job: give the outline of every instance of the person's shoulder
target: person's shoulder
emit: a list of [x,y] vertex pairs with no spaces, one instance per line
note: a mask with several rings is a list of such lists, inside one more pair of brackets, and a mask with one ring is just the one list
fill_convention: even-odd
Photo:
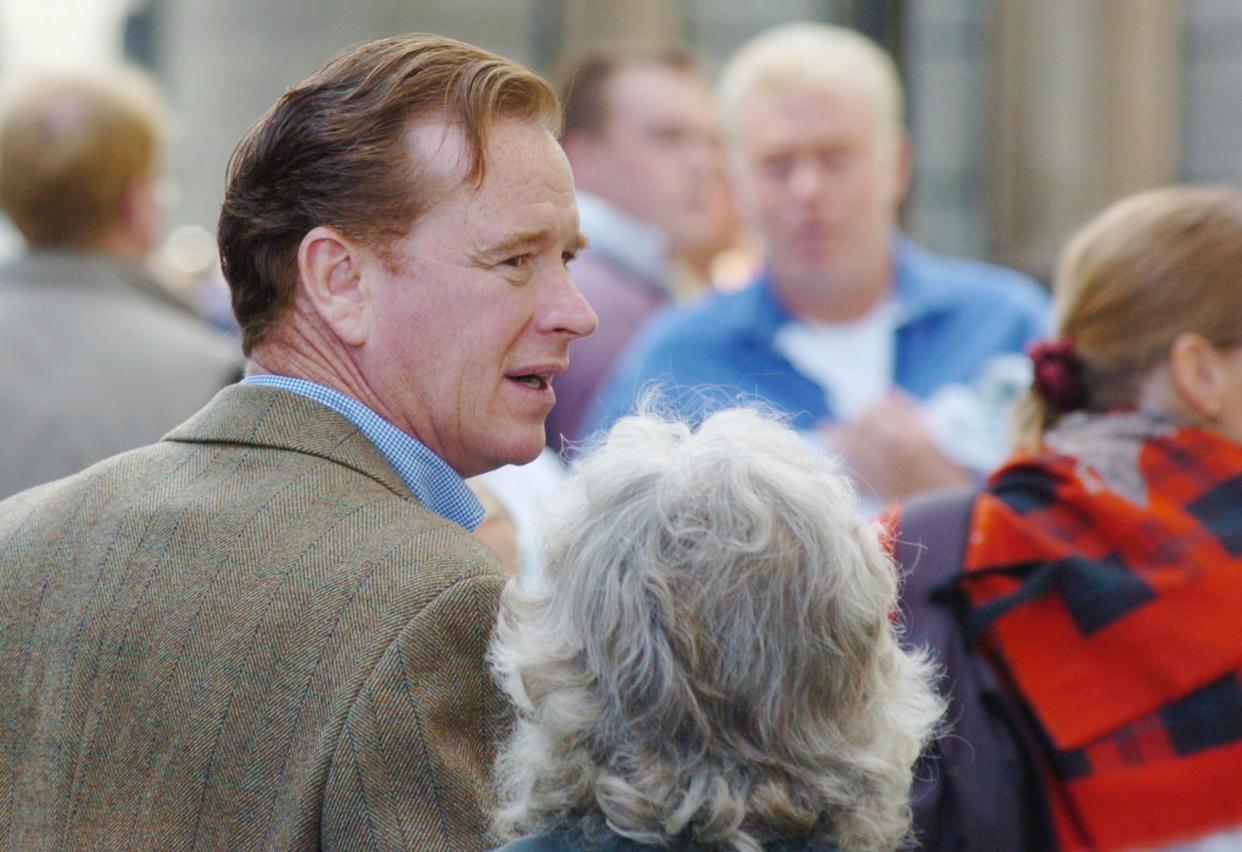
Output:
[[841,852],[840,847],[832,843],[803,839],[782,841],[765,845],[765,852]]
[[521,838],[498,848],[495,852],[627,852],[655,848],[647,845],[636,843],[618,835],[612,835],[589,842],[579,833],[572,831],[564,831]]
[[[627,852],[631,850],[654,848],[649,846],[632,842],[620,837],[613,837],[606,840],[603,845],[585,845],[580,836],[567,833],[558,833],[527,837],[513,841],[501,847],[493,852]],[[832,844],[806,840],[792,840],[765,844],[764,849],[768,852],[839,852],[839,848]]]
[[[40,483],[11,494],[0,491],[0,542],[10,532],[21,530],[24,535],[37,537],[40,530],[71,530],[90,523],[89,519],[103,512],[119,511],[128,504],[151,501],[147,482],[166,480],[178,470],[178,462],[171,458],[164,445],[156,443],[124,451],[88,465],[75,473]],[[0,477],[0,490],[6,486],[5,477]]]
[[656,351],[668,348],[701,352],[703,347],[727,345],[733,340],[754,328],[757,317],[761,314],[764,296],[761,286],[756,283],[736,291],[725,292],[709,291],[686,303],[671,306],[656,314],[648,323],[638,337],[633,348],[637,350]]
[[725,291],[717,290],[708,290],[682,307],[687,322],[729,329],[739,326],[748,326],[756,319],[758,310],[768,307],[768,295],[762,281],[754,281],[738,289]]
[[[411,496],[393,493],[380,484],[359,476],[357,490],[339,495],[339,499],[351,501],[356,509],[344,515],[337,509],[330,512],[340,528],[340,534],[352,537],[365,532],[365,540],[359,542],[360,553],[365,553],[365,559],[351,559],[355,564],[367,563],[373,571],[411,575],[411,582],[445,588],[467,578],[503,579],[505,569],[481,539],[457,523],[436,513]],[[313,535],[313,525],[301,524],[306,534]]]
[[193,364],[200,370],[236,369],[239,375],[243,360],[239,341],[195,315],[141,294],[123,303],[118,302],[118,310],[125,311],[119,321],[131,327],[136,335],[141,335],[142,345],[161,357],[176,357],[185,361],[180,374],[186,376]]
[[1049,298],[1046,290],[1030,276],[1010,268],[985,261],[937,254],[907,241],[902,248],[901,255],[905,273],[911,276],[916,286],[934,287],[953,300],[979,305],[1004,306],[1020,312],[1042,314],[1048,310]]
[[499,848],[494,852],[570,852],[575,848],[568,845],[563,835],[557,834],[550,835],[529,836],[512,841]]

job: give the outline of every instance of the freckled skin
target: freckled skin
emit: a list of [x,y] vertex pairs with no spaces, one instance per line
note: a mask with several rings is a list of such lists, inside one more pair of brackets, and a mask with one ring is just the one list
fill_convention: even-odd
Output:
[[491,129],[485,182],[478,188],[460,183],[466,168],[465,147],[457,131],[439,122],[422,123],[408,138],[419,160],[430,164],[452,189],[432,205],[407,237],[393,245],[387,264],[377,253],[362,271],[372,289],[369,343],[359,355],[359,366],[396,425],[411,433],[465,477],[506,464],[532,460],[544,445],[544,421],[552,405],[553,391],[517,383],[512,376],[527,373],[551,374],[566,366],[570,341],[593,332],[597,319],[566,273],[565,264],[581,241],[572,176],[561,148],[549,132],[530,123],[502,121]]

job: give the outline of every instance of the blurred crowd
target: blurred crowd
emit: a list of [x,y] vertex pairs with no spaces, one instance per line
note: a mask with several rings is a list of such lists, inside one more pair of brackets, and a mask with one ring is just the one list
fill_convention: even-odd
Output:
[[[510,571],[489,660],[518,721],[497,760],[491,836],[446,835],[449,848],[513,841],[512,850],[664,848],[779,849],[1242,849],[1242,306],[1242,200],[1232,188],[1166,187],[1116,202],[1069,241],[1049,291],[1025,274],[978,260],[942,256],[917,243],[900,225],[913,162],[899,76],[890,55],[852,29],[798,22],[757,34],[713,73],[695,51],[678,44],[616,44],[569,60],[554,83],[564,116],[558,135],[585,244],[564,251],[570,281],[589,306],[555,319],[569,344],[567,365],[528,365],[518,380],[555,398],[537,457],[518,465],[504,435],[484,460],[437,451],[480,502],[474,533]],[[259,165],[280,155],[282,124],[242,143],[227,179],[257,187],[221,219],[226,263],[195,261],[195,281],[173,280],[161,242],[162,151],[169,120],[150,81],[132,73],[33,80],[10,96],[0,120],[0,204],[25,245],[0,271],[0,502],[0,557],[0,590],[26,583],[16,553],[45,546],[16,515],[33,488],[158,441],[243,377],[274,392],[283,376],[252,359],[282,310],[324,316],[298,344],[311,354],[383,334],[421,338],[438,315],[349,313],[374,295],[354,292],[342,251],[371,238],[346,221],[322,221],[325,239],[262,247],[259,235],[278,229]],[[321,289],[247,290],[283,256]],[[39,689],[26,668],[0,668],[23,685],[0,687],[6,715]],[[398,422],[365,427],[344,402],[299,391],[340,412],[378,447]],[[201,463],[187,456],[142,485],[154,495]],[[455,371],[428,336],[422,361],[385,370]],[[296,429],[307,415],[274,407],[252,430]],[[458,518],[422,493],[395,461],[399,478],[440,516]],[[447,236],[496,211],[484,207],[443,228]],[[227,277],[240,327],[219,311]],[[16,821],[17,807],[0,810],[0,842]],[[0,632],[22,619],[0,603]],[[465,301],[445,314],[469,323]],[[84,497],[74,517],[101,510]]]

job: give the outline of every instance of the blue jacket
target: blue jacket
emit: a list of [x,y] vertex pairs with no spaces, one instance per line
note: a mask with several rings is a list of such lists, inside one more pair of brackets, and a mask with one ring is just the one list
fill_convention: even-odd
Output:
[[[772,345],[780,327],[795,318],[779,300],[770,277],[766,272],[754,283],[735,293],[714,294],[687,306],[672,308],[654,317],[625,352],[589,416],[587,434],[610,425],[616,418],[632,412],[640,393],[655,388],[678,415],[697,421],[712,410],[742,401],[764,402],[790,417],[794,427],[806,430],[833,414],[822,386],[803,375]],[[900,311],[896,334],[895,383],[916,398],[925,398],[946,383],[973,381],[992,356],[1022,351],[1029,342],[1046,334],[1050,315],[1048,295],[1031,279],[1011,270],[979,262],[936,256],[902,237],[895,240],[895,291]]]

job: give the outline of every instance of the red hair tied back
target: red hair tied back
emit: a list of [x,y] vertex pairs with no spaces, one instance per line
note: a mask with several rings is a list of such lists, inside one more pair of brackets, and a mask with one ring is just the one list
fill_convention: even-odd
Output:
[[1041,341],[1034,344],[1027,351],[1034,365],[1033,387],[1043,398],[1062,412],[1074,411],[1086,406],[1088,394],[1083,377],[1084,366],[1069,337],[1064,335],[1053,341]]

